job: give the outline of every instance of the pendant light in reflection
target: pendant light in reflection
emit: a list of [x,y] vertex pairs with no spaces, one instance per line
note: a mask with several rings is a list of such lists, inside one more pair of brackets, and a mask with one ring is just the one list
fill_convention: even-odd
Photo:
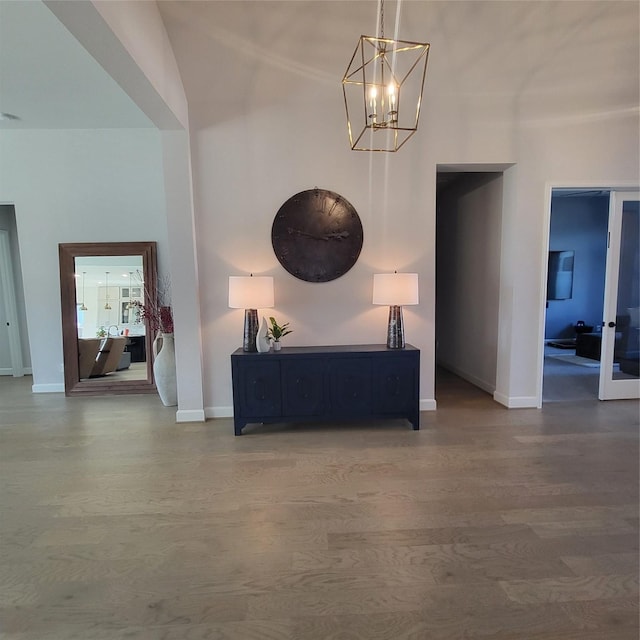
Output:
[[109,272],[105,272],[106,278],[106,301],[104,307],[105,310],[111,310],[112,308],[110,304],[109,303]]
[[133,272],[129,271],[129,301],[126,307],[128,310],[132,309],[134,305],[132,303],[132,273]]
[[80,310],[84,311],[88,310],[85,304],[85,280],[86,272],[83,271],[82,276],[82,300],[80,308]]

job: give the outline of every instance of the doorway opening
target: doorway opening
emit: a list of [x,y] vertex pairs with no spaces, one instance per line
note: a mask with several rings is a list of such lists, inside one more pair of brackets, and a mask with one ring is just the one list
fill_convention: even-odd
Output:
[[[638,188],[598,189],[552,189],[549,216],[549,254],[541,397],[542,402],[640,398],[640,198]],[[558,253],[572,256],[566,273],[561,273],[555,259]],[[567,277],[572,283],[567,287]]]
[[0,204],[0,375],[18,377],[31,373],[30,356],[27,328],[24,295],[15,211],[14,204]]
[[[552,189],[549,231],[549,252],[544,340],[543,386],[542,402],[578,401],[597,398],[600,366],[601,325],[603,314],[610,191],[595,189]],[[562,265],[558,257],[567,252],[571,253],[571,260]]]
[[455,394],[456,378],[464,380],[483,392],[493,395],[496,390],[498,359],[498,336],[503,199],[503,172],[506,167],[474,165],[441,166],[437,167],[436,212],[436,318],[435,326],[436,346],[436,400],[440,403]]

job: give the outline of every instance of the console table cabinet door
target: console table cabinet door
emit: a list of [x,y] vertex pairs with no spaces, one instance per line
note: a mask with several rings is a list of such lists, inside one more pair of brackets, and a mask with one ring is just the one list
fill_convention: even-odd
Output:
[[297,359],[286,363],[282,372],[283,410],[284,416],[318,416],[325,414],[324,369],[324,361],[316,359]]
[[376,414],[390,414],[407,413],[415,406],[416,390],[418,383],[417,377],[418,371],[414,359],[400,357],[396,358],[388,358],[380,362],[374,373],[374,410]]
[[238,376],[233,382],[234,386],[238,385],[241,400],[242,412],[245,417],[250,418],[270,417],[282,415],[280,387],[280,363],[276,361],[267,361],[263,362],[252,362],[242,363],[238,368]]
[[371,414],[372,391],[371,374],[371,359],[359,358],[338,358],[330,361],[328,365],[329,372],[331,405],[330,412],[341,417],[357,416],[365,417]]

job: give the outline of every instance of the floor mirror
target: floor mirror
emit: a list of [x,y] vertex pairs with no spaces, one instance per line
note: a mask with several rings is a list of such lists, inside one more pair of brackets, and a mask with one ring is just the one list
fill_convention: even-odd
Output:
[[152,365],[153,336],[142,309],[151,303],[157,291],[156,242],[121,242],[117,243],[59,243],[59,259],[65,392],[66,396],[156,393]]

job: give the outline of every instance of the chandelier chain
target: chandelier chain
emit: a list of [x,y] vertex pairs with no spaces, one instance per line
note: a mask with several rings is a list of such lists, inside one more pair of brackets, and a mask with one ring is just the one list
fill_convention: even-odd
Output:
[[380,5],[380,30],[381,38],[384,38],[384,0],[381,0]]

